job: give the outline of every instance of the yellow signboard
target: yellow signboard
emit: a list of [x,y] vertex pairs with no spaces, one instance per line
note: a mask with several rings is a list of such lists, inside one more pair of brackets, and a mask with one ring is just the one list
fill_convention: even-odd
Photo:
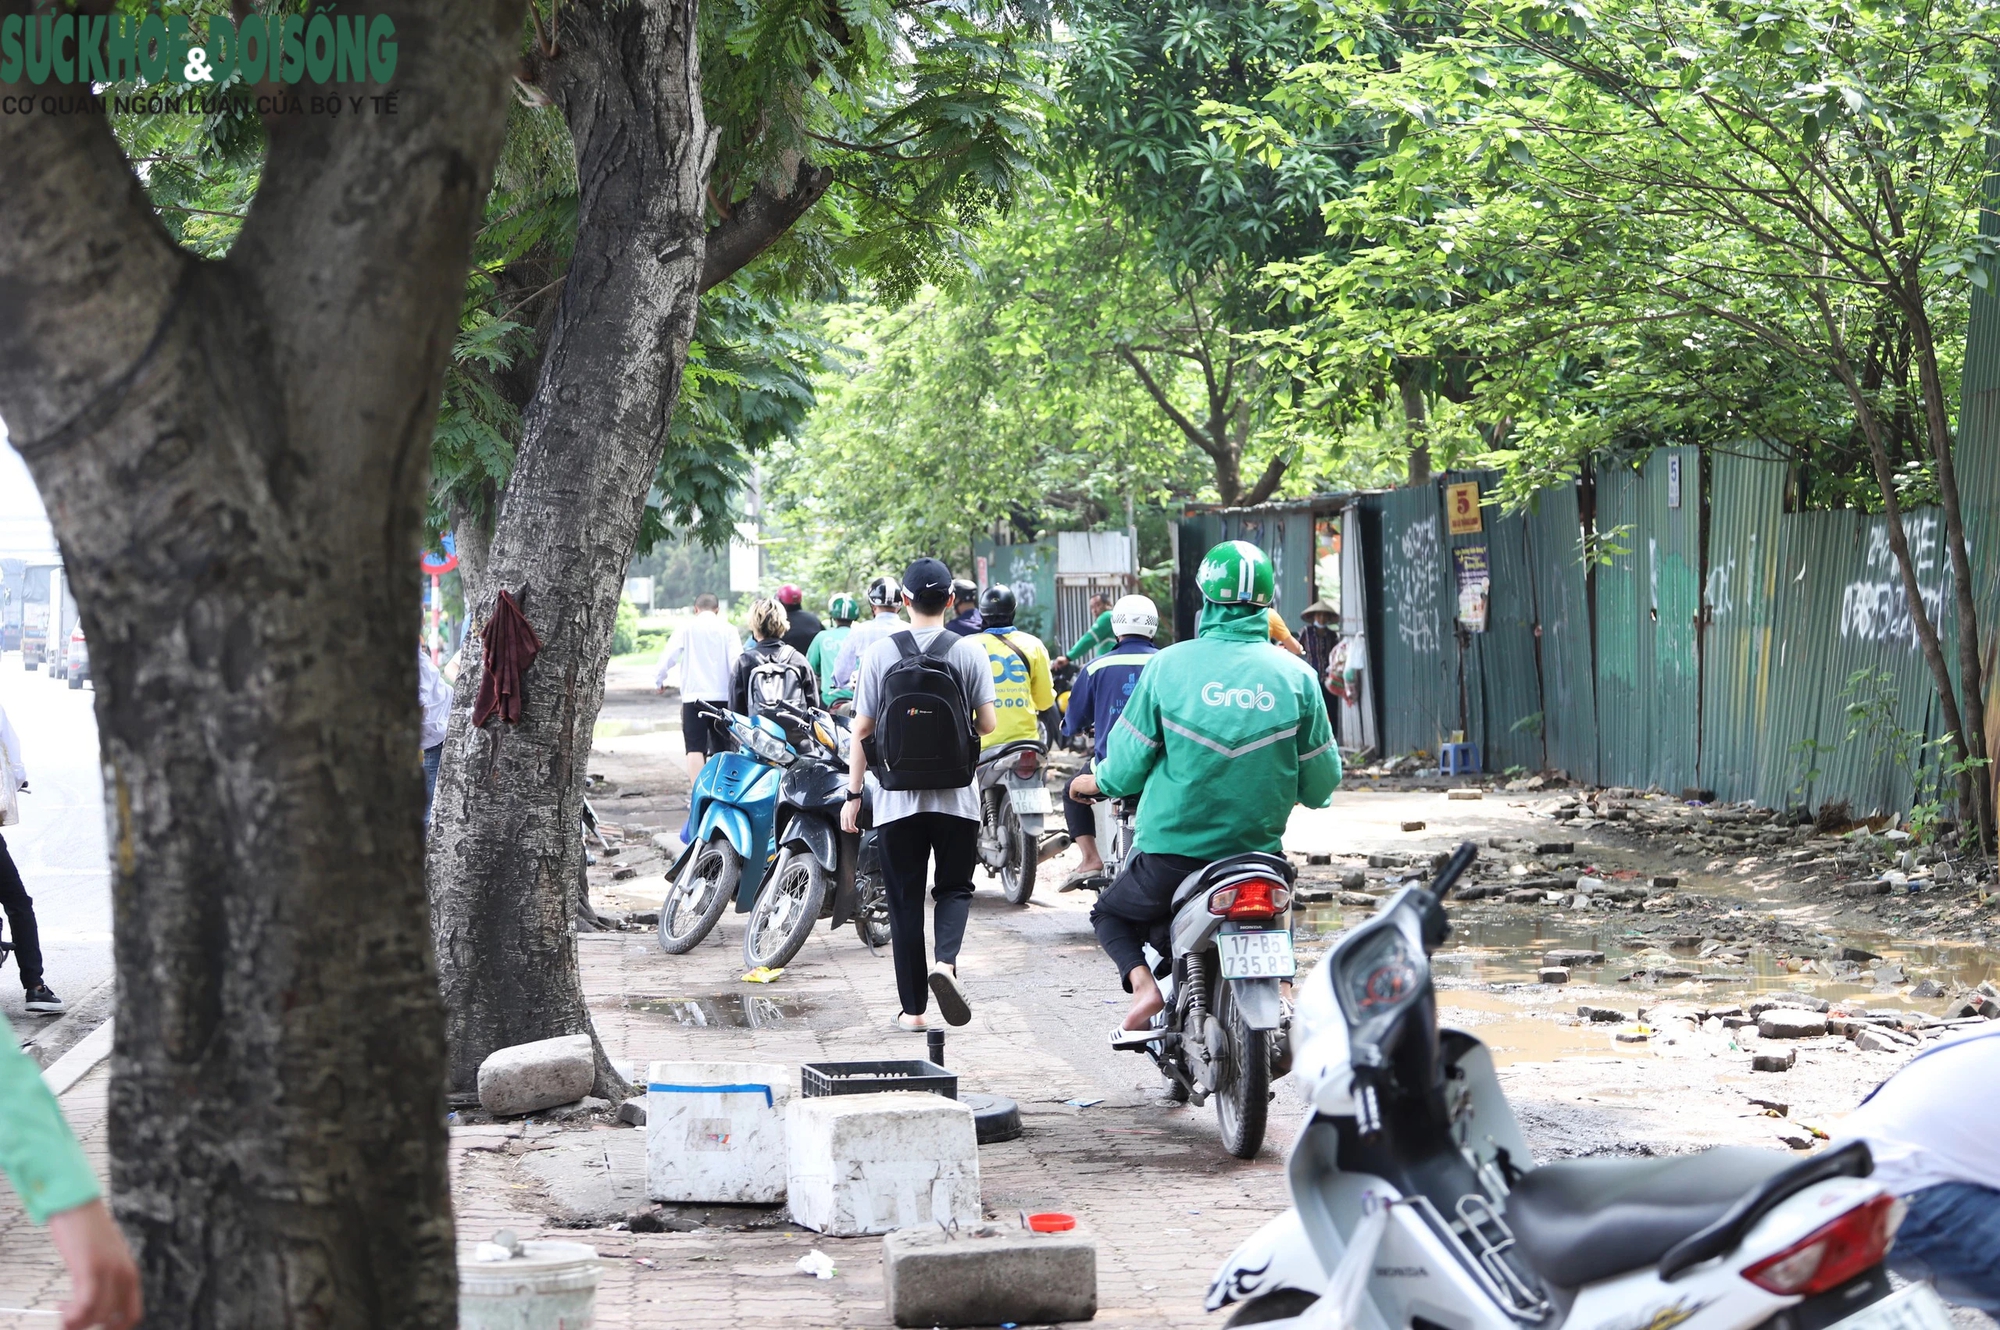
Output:
[[1449,534],[1454,536],[1480,533],[1482,529],[1479,486],[1475,481],[1448,485],[1446,491]]

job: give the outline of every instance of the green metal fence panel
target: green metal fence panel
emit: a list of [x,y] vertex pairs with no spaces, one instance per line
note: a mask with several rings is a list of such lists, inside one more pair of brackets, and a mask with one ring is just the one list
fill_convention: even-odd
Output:
[[1597,568],[1597,694],[1599,729],[1599,778],[1606,783],[1678,790],[1695,782],[1699,741],[1699,663],[1696,643],[1701,557],[1700,457],[1695,448],[1654,449],[1640,470],[1622,463],[1600,468],[1597,478],[1597,530],[1622,551]]
[[1584,783],[1596,783],[1598,736],[1589,590],[1580,539],[1581,531],[1577,488],[1572,484],[1540,490],[1522,515],[1533,597],[1542,702],[1545,765]]
[[[1757,799],[1760,803],[1782,802],[1797,776],[1788,747],[1773,742],[1774,626],[1780,587],[1780,534],[1787,466],[1782,459],[1752,444],[1739,451],[1711,455],[1708,561],[1703,590],[1701,784],[1725,800]],[[1777,702],[1781,709],[1789,702],[1780,686]]]
[[[988,584],[1009,586],[1014,590],[1017,600],[1016,624],[1048,642],[1055,625],[1057,543],[1052,537],[1031,543],[1008,545],[992,545],[986,542],[975,543],[975,557],[986,557]],[[1050,644],[1053,653],[1067,648],[1068,643]]]
[[[2000,294],[1990,287],[1970,290],[1969,324],[1961,388],[1962,403],[1954,457],[1969,554],[1974,572],[1974,594],[1983,681],[1986,747],[1989,754],[2000,754],[2000,687],[1994,683],[2000,664],[2000,559],[1994,556],[2000,548]],[[1979,223],[1982,236],[2000,235],[2000,178],[1989,176]],[[1990,787],[2000,792],[2000,762],[1987,769]]]
[[1458,653],[1453,625],[1455,592],[1451,586],[1437,487],[1428,485],[1381,494],[1382,544],[1380,570],[1382,627],[1371,646],[1383,699],[1382,736],[1384,751],[1395,755],[1420,749],[1434,754],[1452,731],[1464,728]]
[[[1490,583],[1484,632],[1458,632],[1464,663],[1467,737],[1479,744],[1486,770],[1543,769],[1545,757],[1540,718],[1543,706],[1535,643],[1535,593],[1529,566],[1525,518],[1520,514],[1503,514],[1498,506],[1483,506],[1480,532],[1448,536],[1454,629],[1458,604],[1458,550],[1482,551]],[[1445,484],[1477,482],[1483,496],[1491,494],[1501,478],[1494,471],[1451,472]]]

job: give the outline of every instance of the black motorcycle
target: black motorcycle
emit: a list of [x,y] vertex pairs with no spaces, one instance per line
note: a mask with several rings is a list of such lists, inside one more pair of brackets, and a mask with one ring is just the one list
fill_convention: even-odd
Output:
[[840,831],[851,739],[847,722],[827,712],[771,702],[763,710],[785,728],[799,756],[784,772],[773,829],[777,860],[746,921],[743,955],[746,965],[780,968],[797,955],[818,919],[830,917],[836,930],[853,921],[863,942],[873,950],[889,940],[889,923],[885,894],[872,831],[854,837]]

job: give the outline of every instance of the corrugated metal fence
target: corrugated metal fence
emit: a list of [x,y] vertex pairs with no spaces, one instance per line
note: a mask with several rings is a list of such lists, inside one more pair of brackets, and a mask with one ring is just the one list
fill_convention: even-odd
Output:
[[[1451,535],[1447,486],[1472,480],[1490,494],[1493,474],[1456,472],[1431,484],[1339,500],[1358,504],[1371,669],[1384,751],[1434,753],[1459,730],[1479,746],[1488,771],[1557,769],[1586,782],[1679,790],[1693,787],[1772,805],[1848,800],[1857,813],[1909,809],[1920,745],[1940,734],[1938,701],[1914,635],[1883,519],[1850,512],[1786,512],[1787,463],[1754,447],[1704,458],[1694,449],[1657,449],[1638,461],[1598,467],[1585,483],[1544,490],[1518,513],[1484,508],[1479,531]],[[1195,514],[1181,525],[1182,613],[1192,628],[1191,568],[1217,539],[1245,538],[1274,554],[1287,618],[1296,623],[1310,588],[1312,503],[1285,508]],[[1975,553],[2000,536],[1993,510],[2000,484],[2000,365],[1967,370],[1962,479]],[[1924,600],[1945,634],[1955,633],[1941,516],[1926,507],[1905,515]],[[1490,576],[1484,632],[1460,625],[1461,569]],[[1972,342],[2000,351],[2000,307],[1984,300]],[[2000,579],[1992,558],[1979,560],[1981,604],[1993,606]],[[1981,628],[1990,672],[1999,636],[1991,620]]]

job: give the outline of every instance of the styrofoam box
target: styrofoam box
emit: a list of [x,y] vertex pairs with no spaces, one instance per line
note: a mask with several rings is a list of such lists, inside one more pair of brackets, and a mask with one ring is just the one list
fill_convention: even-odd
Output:
[[787,1171],[786,1110],[795,1095],[790,1067],[779,1064],[740,1062],[660,1062],[649,1063],[647,1117],[647,1196],[658,1201],[737,1203],[771,1203],[785,1199]]
[[934,1223],[978,1224],[981,1214],[975,1118],[967,1105],[929,1093],[887,1093],[794,1099],[787,1114],[787,1199],[791,1217],[804,1226],[832,1236],[861,1236]]

